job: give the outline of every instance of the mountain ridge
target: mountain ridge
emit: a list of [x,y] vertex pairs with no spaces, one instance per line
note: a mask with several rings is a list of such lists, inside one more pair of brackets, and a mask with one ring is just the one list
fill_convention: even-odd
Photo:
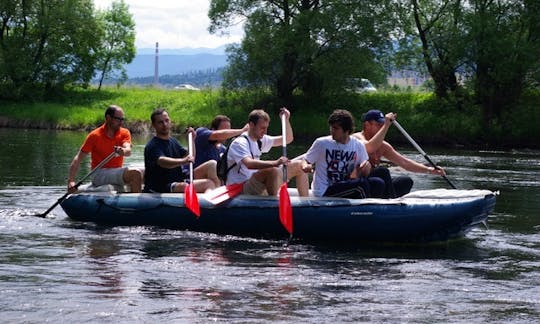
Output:
[[[193,48],[189,47],[179,48],[159,48],[159,55],[185,55],[206,54],[225,55],[225,50],[228,45],[223,45],[215,48],[201,47]],[[137,48],[137,55],[155,55],[155,48]]]
[[[160,76],[165,75],[171,75],[189,73],[189,72],[214,69],[225,67],[227,64],[227,55],[205,54],[181,55],[159,55],[158,66],[158,72]],[[126,71],[129,78],[133,78],[154,76],[155,70],[155,55],[146,55],[137,55],[131,63],[126,65]]]

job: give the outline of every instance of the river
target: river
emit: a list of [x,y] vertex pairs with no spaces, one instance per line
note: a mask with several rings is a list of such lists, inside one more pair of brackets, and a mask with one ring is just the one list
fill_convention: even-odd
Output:
[[[0,159],[0,303],[1,321],[7,323],[70,322],[164,323],[251,322],[293,322],[316,323],[340,322],[459,323],[531,323],[540,319],[540,151],[523,150],[505,151],[472,151],[444,148],[423,147],[432,159],[446,168],[449,179],[460,189],[487,189],[500,191],[494,213],[488,218],[488,228],[475,228],[462,239],[447,242],[418,245],[367,244],[352,246],[293,244],[287,245],[280,241],[245,238],[147,227],[103,227],[71,221],[58,206],[46,219],[30,216],[44,211],[64,194],[68,166],[86,134],[76,132],[10,129],[0,129],[2,148]],[[444,180],[433,176],[413,175],[416,189],[449,188]],[[134,138],[134,155],[125,161],[133,165],[142,165],[145,138]],[[409,146],[399,150],[411,158],[423,162],[423,158]],[[290,146],[288,152],[301,153],[303,148]],[[86,163],[79,176],[90,172]]]

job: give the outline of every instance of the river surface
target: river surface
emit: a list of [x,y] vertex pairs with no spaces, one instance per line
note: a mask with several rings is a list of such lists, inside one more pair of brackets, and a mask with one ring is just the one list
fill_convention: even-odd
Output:
[[[287,245],[280,241],[254,239],[145,227],[103,227],[71,221],[58,206],[45,219],[31,216],[43,212],[64,194],[68,165],[84,139],[85,133],[0,128],[1,153],[0,160],[0,322],[7,323],[75,322],[155,323],[266,322],[327,323],[331,322],[456,323],[531,323],[540,320],[540,151],[471,151],[423,147],[432,159],[446,168],[448,177],[460,189],[487,189],[500,192],[494,212],[488,219],[488,228],[475,228],[462,239],[441,243],[418,245],[377,244],[349,246],[293,244]],[[416,189],[449,188],[443,179],[424,175],[413,175]],[[142,166],[145,138],[135,138],[134,155],[126,160],[128,164]],[[424,162],[422,157],[409,146],[399,150],[417,161]],[[300,154],[305,148],[290,146],[288,152]],[[78,177],[89,172],[86,162]]]

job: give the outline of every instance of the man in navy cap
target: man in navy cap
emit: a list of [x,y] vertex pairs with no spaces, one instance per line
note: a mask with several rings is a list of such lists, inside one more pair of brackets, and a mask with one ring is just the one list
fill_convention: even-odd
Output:
[[[366,146],[370,162],[374,168],[369,176],[382,178],[386,184],[386,196],[389,198],[399,197],[410,192],[414,181],[409,176],[400,176],[392,178],[391,177],[388,169],[379,166],[382,157],[394,164],[399,166],[408,171],[412,172],[441,175],[445,175],[444,169],[440,168],[429,167],[408,158],[402,155],[393,148],[386,140],[378,148],[367,145]],[[384,124],[385,120],[385,115],[379,110],[370,110],[362,116],[363,128],[362,132],[354,133],[353,136],[366,143],[373,137]]]

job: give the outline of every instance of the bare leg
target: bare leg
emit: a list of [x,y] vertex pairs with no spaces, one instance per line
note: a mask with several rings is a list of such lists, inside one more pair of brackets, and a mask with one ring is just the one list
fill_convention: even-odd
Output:
[[214,182],[212,180],[208,179],[195,179],[193,185],[194,183],[195,191],[198,192],[205,192],[209,190],[214,189],[216,186]]
[[131,187],[131,192],[140,193],[142,190],[143,173],[141,170],[128,168],[124,173],[123,176],[124,183],[125,183]]
[[257,180],[262,183],[264,183],[269,196],[276,196],[280,185],[282,180],[280,178],[282,174],[278,168],[273,167],[259,170],[253,176]]
[[217,163],[215,160],[210,160],[200,165],[196,168],[194,170],[194,179],[208,179],[212,181],[216,187],[221,185],[221,181],[218,177],[217,175],[217,171],[216,167]]
[[301,160],[292,160],[287,166],[287,171],[288,181],[293,178],[295,178],[298,192],[299,196],[305,197],[309,195],[309,179],[306,173],[302,171],[301,167],[302,163]]
[[[201,193],[215,188],[215,184],[211,180],[207,179],[197,179],[193,181],[193,184],[196,192]],[[173,191],[177,193],[182,193],[184,192],[187,185],[187,183],[185,182],[179,182],[174,186]]]

